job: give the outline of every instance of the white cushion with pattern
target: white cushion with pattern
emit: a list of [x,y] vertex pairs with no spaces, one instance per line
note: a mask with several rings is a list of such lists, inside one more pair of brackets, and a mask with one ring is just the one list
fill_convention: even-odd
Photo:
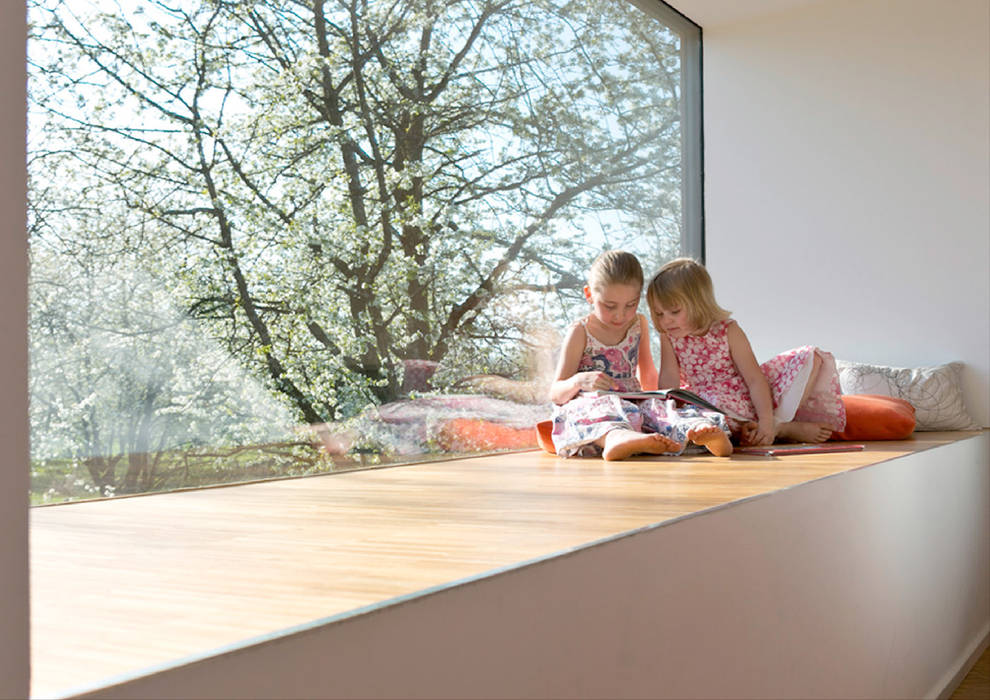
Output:
[[980,428],[966,410],[963,400],[961,385],[962,362],[951,362],[943,365],[912,368],[902,368],[867,364],[838,360],[837,364],[842,392],[846,394],[876,394],[904,399],[913,405],[916,411],[917,431],[962,430],[975,430]]

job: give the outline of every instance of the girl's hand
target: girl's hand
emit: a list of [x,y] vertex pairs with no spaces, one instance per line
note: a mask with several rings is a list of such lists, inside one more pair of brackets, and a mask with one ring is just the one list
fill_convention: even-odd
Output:
[[570,327],[564,340],[554,379],[549,392],[549,397],[555,404],[562,405],[574,398],[580,391],[609,390],[615,388],[612,379],[603,372],[595,371],[577,372],[587,340],[587,334],[580,322],[575,322]]
[[773,444],[775,433],[772,420],[763,422],[750,422],[743,425],[740,429],[740,441],[743,445],[752,446],[763,446]]
[[581,391],[605,391],[614,389],[614,382],[606,373],[598,371],[585,371],[574,374],[574,385]]
[[749,436],[749,442],[743,444],[760,445],[771,445],[775,436],[775,428],[773,418],[774,409],[771,388],[756,359],[745,333],[739,327],[734,321],[729,323],[726,332],[731,357],[749,390],[753,406],[760,419],[754,428],[743,434]]
[[770,445],[773,444],[775,434],[773,420],[764,421],[762,420],[758,422],[756,430],[752,437],[753,442],[751,444],[758,446]]

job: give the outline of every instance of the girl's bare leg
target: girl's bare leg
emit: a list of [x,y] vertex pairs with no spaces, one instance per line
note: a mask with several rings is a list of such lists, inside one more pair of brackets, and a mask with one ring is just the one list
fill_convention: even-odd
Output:
[[[829,440],[833,430],[827,425],[815,422],[797,421],[791,421],[777,426],[775,437],[795,442],[820,443]],[[811,394],[820,372],[822,365],[822,360],[816,351],[813,357],[813,366],[803,393],[800,404],[804,404]]]
[[807,382],[799,404],[800,405],[804,404],[811,394],[821,370],[822,364],[822,360],[816,351],[813,355],[813,365]]
[[701,424],[688,431],[687,436],[692,443],[705,447],[709,452],[715,456],[724,457],[730,456],[733,451],[733,447],[728,435],[714,424],[709,423],[707,424]]
[[600,441],[596,441],[603,449],[603,459],[611,461],[624,459],[635,454],[660,454],[680,451],[681,445],[665,436],[655,433],[641,433],[628,429],[618,428],[607,433]]
[[780,438],[788,441],[799,442],[819,443],[827,441],[833,432],[831,427],[824,424],[811,422],[797,421],[790,421],[792,422],[782,423],[777,427],[776,438]]

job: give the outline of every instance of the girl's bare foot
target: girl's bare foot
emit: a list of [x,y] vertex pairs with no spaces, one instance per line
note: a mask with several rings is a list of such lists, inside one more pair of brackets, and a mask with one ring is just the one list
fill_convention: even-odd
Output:
[[713,424],[703,424],[695,427],[688,431],[687,438],[693,443],[705,447],[709,452],[715,456],[724,457],[730,456],[733,452],[733,448],[729,437],[719,428]]
[[795,442],[821,443],[827,441],[832,433],[832,429],[826,425],[812,422],[794,421],[780,424],[776,437]]
[[662,454],[668,452],[679,452],[681,448],[680,444],[662,435],[655,433],[646,434],[626,429],[618,429],[608,432],[603,438],[603,459],[611,461],[620,460],[635,454]]

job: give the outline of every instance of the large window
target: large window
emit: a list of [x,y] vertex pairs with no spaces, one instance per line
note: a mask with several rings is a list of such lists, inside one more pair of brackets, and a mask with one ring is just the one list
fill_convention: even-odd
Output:
[[525,446],[532,423],[548,414],[545,393],[561,328],[585,309],[581,289],[590,260],[605,248],[637,252],[647,273],[672,256],[701,253],[700,39],[697,27],[654,0],[428,0],[278,1],[37,0],[29,4],[30,354],[33,504],[426,459],[473,451]]

